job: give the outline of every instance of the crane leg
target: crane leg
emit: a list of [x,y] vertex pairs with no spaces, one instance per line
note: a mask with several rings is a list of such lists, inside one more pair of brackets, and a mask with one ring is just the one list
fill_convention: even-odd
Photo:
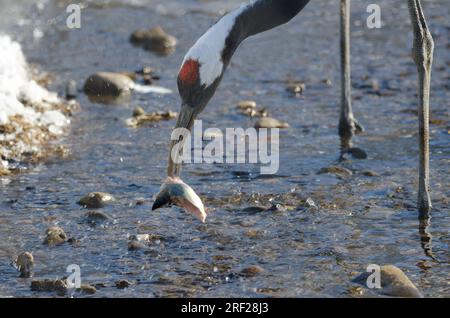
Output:
[[420,0],[408,0],[408,5],[414,33],[413,54],[413,58],[418,68],[419,86],[419,107],[418,111],[419,117],[419,176],[418,207],[420,219],[428,218],[431,208],[431,202],[429,190],[429,109],[430,101],[431,73],[433,60],[434,42],[431,34],[429,31],[425,17],[421,5]]
[[363,159],[367,157],[364,151],[358,148],[353,148],[351,140],[354,135],[363,131],[363,128],[354,117],[352,109],[351,90],[351,76],[350,53],[350,10],[351,0],[341,0],[340,5],[340,15],[341,21],[340,25],[341,43],[340,47],[341,51],[341,106],[339,124],[339,134],[341,141],[341,159],[347,153],[352,154],[355,158]]

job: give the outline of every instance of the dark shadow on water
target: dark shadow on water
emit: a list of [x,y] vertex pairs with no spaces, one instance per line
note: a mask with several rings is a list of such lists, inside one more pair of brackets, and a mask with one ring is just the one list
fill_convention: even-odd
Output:
[[432,249],[432,236],[429,231],[429,229],[431,225],[431,218],[432,217],[428,218],[419,219],[419,234],[420,238],[421,246],[426,256],[429,257],[435,261],[439,262],[439,261],[434,255]]

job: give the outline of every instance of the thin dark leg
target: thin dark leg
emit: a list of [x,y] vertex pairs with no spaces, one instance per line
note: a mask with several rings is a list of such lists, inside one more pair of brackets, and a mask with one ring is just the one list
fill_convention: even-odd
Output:
[[352,148],[352,144],[351,140],[354,135],[362,131],[363,129],[355,119],[352,110],[351,85],[350,38],[350,12],[351,0],[341,0],[340,5],[341,28],[340,32],[341,36],[341,98],[341,107],[339,123],[339,133],[341,140],[341,158],[345,153],[350,153],[358,158],[365,158],[366,154],[361,150],[357,148]]
[[418,69],[419,81],[419,174],[419,182],[418,201],[419,219],[428,218],[432,206],[429,191],[429,115],[431,75],[434,47],[434,42],[426,22],[421,5],[420,0],[408,0],[408,4],[414,33],[413,57]]

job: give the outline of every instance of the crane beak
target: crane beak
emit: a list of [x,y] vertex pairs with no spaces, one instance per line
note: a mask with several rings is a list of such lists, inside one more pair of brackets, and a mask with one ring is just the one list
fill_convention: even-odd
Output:
[[178,177],[169,177],[165,181],[155,199],[152,209],[153,210],[166,206],[175,205],[181,207],[187,212],[192,214],[204,223],[207,216],[204,206],[200,198],[190,186],[185,183]]

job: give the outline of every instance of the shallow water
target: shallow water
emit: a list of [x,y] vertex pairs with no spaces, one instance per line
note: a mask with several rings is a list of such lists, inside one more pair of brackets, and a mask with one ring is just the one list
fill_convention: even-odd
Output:
[[[83,283],[104,284],[94,295],[112,297],[213,296],[264,297],[353,296],[351,279],[369,264],[394,264],[402,269],[426,296],[450,296],[449,279],[450,116],[448,105],[450,97],[448,68],[450,61],[449,23],[450,8],[444,0],[423,2],[436,43],[432,104],[432,118],[440,121],[431,125],[431,177],[433,216],[428,232],[432,235],[432,250],[438,262],[427,256],[422,248],[416,209],[417,167],[416,72],[410,57],[411,35],[406,2],[381,0],[384,27],[380,30],[370,30],[365,27],[367,1],[355,1],[353,7],[353,41],[352,56],[355,115],[366,129],[354,142],[369,153],[368,160],[349,160],[341,165],[353,171],[353,176],[342,179],[317,173],[321,168],[337,163],[339,148],[337,130],[339,95],[339,44],[337,4],[332,0],[312,2],[289,24],[247,40],[237,52],[215,97],[201,116],[204,127],[251,127],[254,120],[237,114],[233,107],[241,99],[254,99],[275,117],[288,122],[292,126],[280,134],[280,170],[276,176],[260,176],[258,165],[185,165],[182,176],[204,199],[211,212],[205,225],[174,207],[151,212],[152,197],[158,190],[165,173],[168,141],[174,121],[164,122],[137,129],[127,128],[124,122],[137,104],[147,111],[179,110],[178,94],[162,96],[136,94],[117,105],[92,104],[82,93],[78,99],[83,109],[73,117],[71,132],[60,142],[71,150],[71,156],[43,163],[18,176],[0,179],[0,296],[49,296],[30,291],[30,279],[19,278],[9,260],[24,249],[35,254],[35,278],[61,278],[69,264],[80,264]],[[34,1],[2,1],[0,28],[21,42],[29,61],[55,76],[50,88],[63,94],[66,81],[73,78],[80,84],[94,71],[133,71],[145,65],[152,66],[162,78],[157,84],[176,90],[175,77],[184,53],[224,9],[235,6],[239,1],[169,1],[130,0],[126,1],[98,1],[82,10],[82,29],[69,31],[65,26],[65,7],[70,1],[41,1],[45,6],[39,10]],[[160,25],[180,40],[177,50],[169,57],[159,57],[129,44],[128,37],[135,29]],[[87,211],[76,204],[77,199],[91,191],[105,191],[115,195],[117,202],[103,210],[114,217],[114,221],[91,225],[84,216]],[[79,244],[50,247],[42,245],[45,231],[51,225],[61,226]],[[159,234],[163,238],[146,251],[127,251],[127,236],[137,233]],[[288,79],[304,80],[307,86],[304,97],[294,98],[286,92],[284,82]],[[245,208],[255,206],[269,206],[274,202],[287,206],[286,211],[256,212]],[[265,271],[252,278],[241,277],[240,270],[253,265],[264,267]],[[371,93],[365,86],[364,76],[378,80],[383,96]],[[124,279],[136,283],[124,291],[115,288],[115,282]],[[303,208],[306,198],[313,198],[320,210]],[[41,39],[32,38],[35,27],[45,33]],[[363,171],[374,171],[379,176],[367,177]],[[329,78],[334,84],[329,88],[321,82]],[[139,198],[147,199],[144,205],[135,205]]]

